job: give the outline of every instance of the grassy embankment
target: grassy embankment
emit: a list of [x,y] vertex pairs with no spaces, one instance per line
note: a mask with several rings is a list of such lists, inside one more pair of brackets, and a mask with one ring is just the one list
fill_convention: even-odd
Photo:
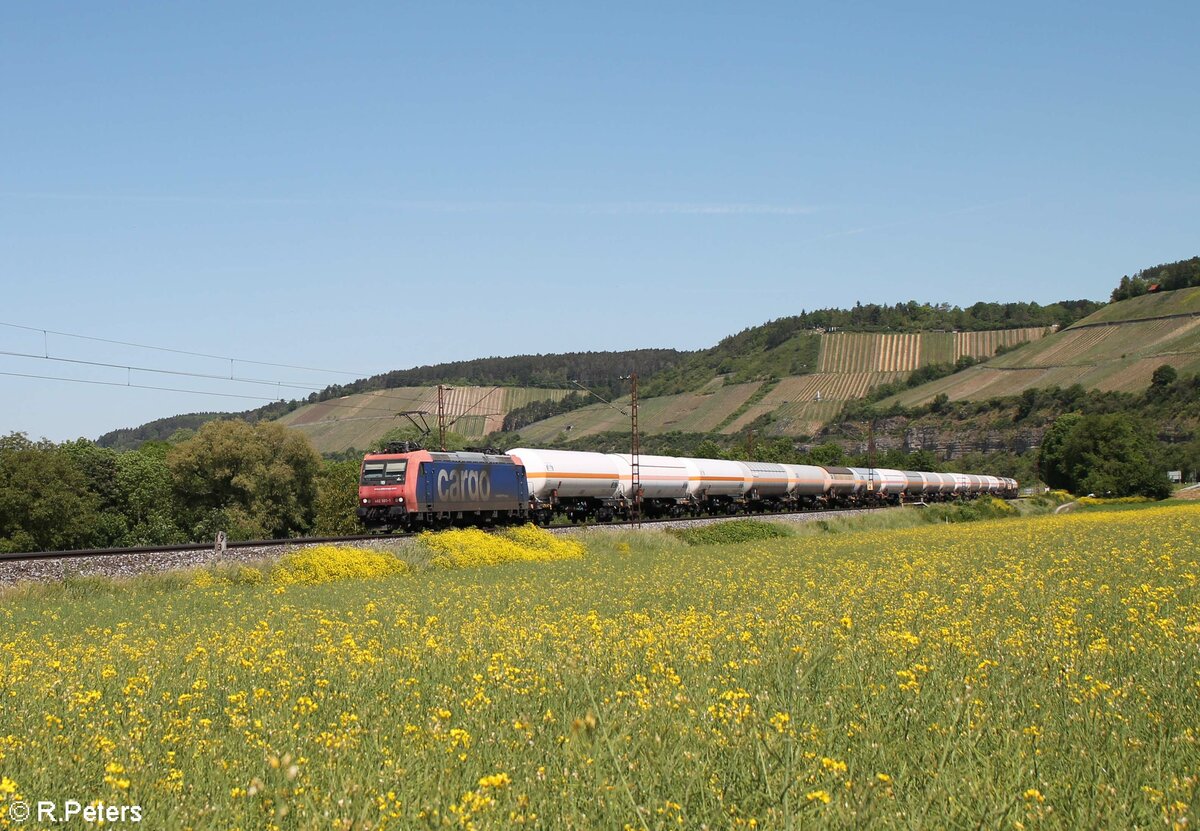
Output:
[[[500,543],[464,535],[433,541],[409,564],[378,559],[370,579],[341,579],[318,561],[150,580],[9,592],[0,610],[0,800],[82,798],[141,805],[152,828],[351,828],[527,825],[535,827],[787,827],[809,820],[840,826],[1182,827],[1196,822],[1200,710],[1200,504],[835,533],[803,528],[800,536],[692,545],[665,533],[585,534],[587,552],[557,547],[537,531]],[[332,557],[346,575],[359,561]]]

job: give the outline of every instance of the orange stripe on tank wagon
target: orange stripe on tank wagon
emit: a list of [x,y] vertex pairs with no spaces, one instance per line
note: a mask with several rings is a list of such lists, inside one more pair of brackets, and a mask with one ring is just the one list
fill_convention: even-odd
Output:
[[[527,478],[534,479],[564,480],[569,479],[602,479],[606,480],[623,479],[627,480],[631,477],[624,475],[549,471],[551,472],[539,472],[527,473]],[[640,480],[645,481],[651,480],[664,481],[683,481],[683,476],[667,476],[641,475]]]
[[[549,472],[527,472],[527,479],[610,479],[621,478],[628,479],[629,476],[620,474],[547,471]],[[701,476],[688,478],[688,482],[742,482],[747,481],[746,477]],[[643,474],[640,478],[644,480],[673,481],[684,479],[682,475],[649,475]],[[750,481],[757,483],[787,484],[793,480],[786,478],[760,478],[750,477]],[[797,483],[821,484],[822,480],[810,479],[796,479]]]
[[527,478],[554,479],[580,478],[585,479],[611,479],[618,478],[616,474],[601,473],[566,472],[551,471],[547,472],[531,472],[527,473]]

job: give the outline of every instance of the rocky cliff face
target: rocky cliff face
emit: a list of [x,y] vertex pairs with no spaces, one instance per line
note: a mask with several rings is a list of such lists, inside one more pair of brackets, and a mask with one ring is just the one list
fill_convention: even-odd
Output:
[[[1002,410],[983,413],[966,420],[942,419],[933,415],[925,415],[918,418],[895,416],[877,419],[874,425],[874,440],[876,451],[880,453],[895,449],[910,452],[921,450],[928,451],[945,460],[953,460],[969,454],[1003,452],[1024,455],[1038,450],[1052,419],[1014,422],[1011,411]],[[868,428],[866,422],[841,422],[828,425],[811,440],[809,446],[832,442],[852,454],[866,453],[869,441]],[[1192,425],[1163,420],[1155,423],[1157,438],[1168,445],[1189,441],[1198,434]]]
[[[1019,425],[992,420],[988,423],[957,422],[935,423],[925,417],[918,419],[898,416],[877,420],[874,427],[874,441],[877,452],[899,449],[906,452],[921,450],[928,451],[945,460],[951,460],[973,453],[988,453],[1001,451],[1022,454],[1037,450],[1048,425]],[[858,423],[842,423],[829,426],[813,439],[813,444],[832,442],[840,445],[849,453],[866,453],[869,438],[867,425]]]

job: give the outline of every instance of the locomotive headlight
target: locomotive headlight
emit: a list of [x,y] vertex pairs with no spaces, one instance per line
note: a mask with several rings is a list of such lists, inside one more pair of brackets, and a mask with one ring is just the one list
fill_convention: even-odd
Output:
[[366,498],[364,498],[361,500],[363,505],[368,504],[369,500]]

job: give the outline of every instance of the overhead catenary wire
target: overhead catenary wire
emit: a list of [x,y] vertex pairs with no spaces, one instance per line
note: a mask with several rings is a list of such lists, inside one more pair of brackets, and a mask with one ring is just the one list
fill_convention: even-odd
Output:
[[369,377],[372,373],[327,369],[282,363],[232,357],[145,344],[59,331],[42,327],[37,327],[0,321],[0,326],[42,333],[44,337],[44,344],[48,357],[48,334],[59,336],[150,350],[232,362],[292,369],[350,376],[358,378]]
[[0,371],[0,375],[12,377],[69,382],[96,385],[164,391],[261,401],[275,402],[280,399],[242,394],[195,390],[109,381],[73,378],[35,374]]
[[[296,365],[216,355],[90,336],[0,321],[0,326],[43,333],[43,354],[10,350],[0,350],[2,356],[125,370],[127,376],[125,382],[85,379],[36,373],[4,372],[0,374],[12,377],[173,392],[257,401],[277,402],[286,400],[282,394],[277,397],[191,389],[132,383],[132,372],[141,372],[218,381],[225,381],[271,387],[281,390],[295,390],[313,393],[326,384],[240,377],[234,374],[234,362],[320,372],[333,372],[363,376],[368,373],[346,373]],[[223,361],[230,361],[229,375],[168,369],[104,361],[87,360],[50,354],[48,338],[49,334]],[[321,404],[330,407],[347,407],[357,411],[387,413],[380,418],[395,416],[395,408],[337,403],[328,399],[321,401],[305,401],[306,396],[297,396],[293,399],[298,405]],[[398,403],[414,403],[419,400],[410,396],[392,398]],[[374,390],[369,392],[386,394],[387,390]]]
[[334,419],[330,418],[290,425],[291,429],[299,429],[310,427],[327,426],[332,423],[341,424],[371,420],[390,420],[399,416],[396,412],[390,415],[382,416],[369,416]]
[[[479,399],[470,407],[447,424],[447,427],[452,427],[460,420],[469,414],[473,410],[481,404],[490,396],[502,388],[497,386],[491,390]],[[480,416],[485,417],[496,414],[485,413],[481,413]]]
[[[124,382],[74,378],[27,373],[0,371],[0,376],[56,381],[125,388],[141,389],[257,401],[280,403],[284,399],[237,393],[229,393],[139,384]],[[372,407],[346,404],[331,400],[314,402],[299,402],[299,406],[312,405],[322,405],[330,407],[348,407],[360,412],[365,411],[383,412],[390,414],[379,418],[395,417],[397,414],[393,408]],[[395,399],[397,403],[416,403],[420,398],[403,397]]]
[[156,368],[54,356],[4,350],[0,350],[0,355],[100,367],[114,368],[142,372],[254,384],[313,391],[325,385],[321,384],[305,384],[265,379],[244,378],[206,373],[191,372],[179,370],[169,370]]
[[[238,377],[234,373],[234,363],[354,376],[358,378],[370,377],[370,373],[336,370],[206,353],[67,332],[46,328],[0,321],[0,326],[32,332],[40,332],[43,336],[43,354],[5,350],[0,350],[0,356],[5,356],[126,370],[126,382],[76,378],[34,373],[0,372],[2,376],[181,393],[277,403],[285,400],[282,395],[278,397],[191,389],[132,383],[132,372],[141,372],[217,381],[226,381],[314,393],[321,384]],[[58,336],[141,349],[230,362],[229,375],[165,369],[127,364],[64,357],[49,354],[49,334]],[[331,400],[307,401],[299,396],[294,400],[298,406],[315,405],[353,409],[357,412],[377,412],[386,414],[375,418],[382,420],[397,416],[396,408],[342,403]],[[397,403],[419,403],[427,396],[387,397],[389,389],[362,391],[375,397],[383,395]],[[453,423],[466,416],[500,388],[496,387],[456,418]]]
[[623,416],[629,417],[630,413],[619,407],[612,401],[605,398],[589,388],[580,383],[576,380],[570,378],[570,383],[582,390],[592,395]]

